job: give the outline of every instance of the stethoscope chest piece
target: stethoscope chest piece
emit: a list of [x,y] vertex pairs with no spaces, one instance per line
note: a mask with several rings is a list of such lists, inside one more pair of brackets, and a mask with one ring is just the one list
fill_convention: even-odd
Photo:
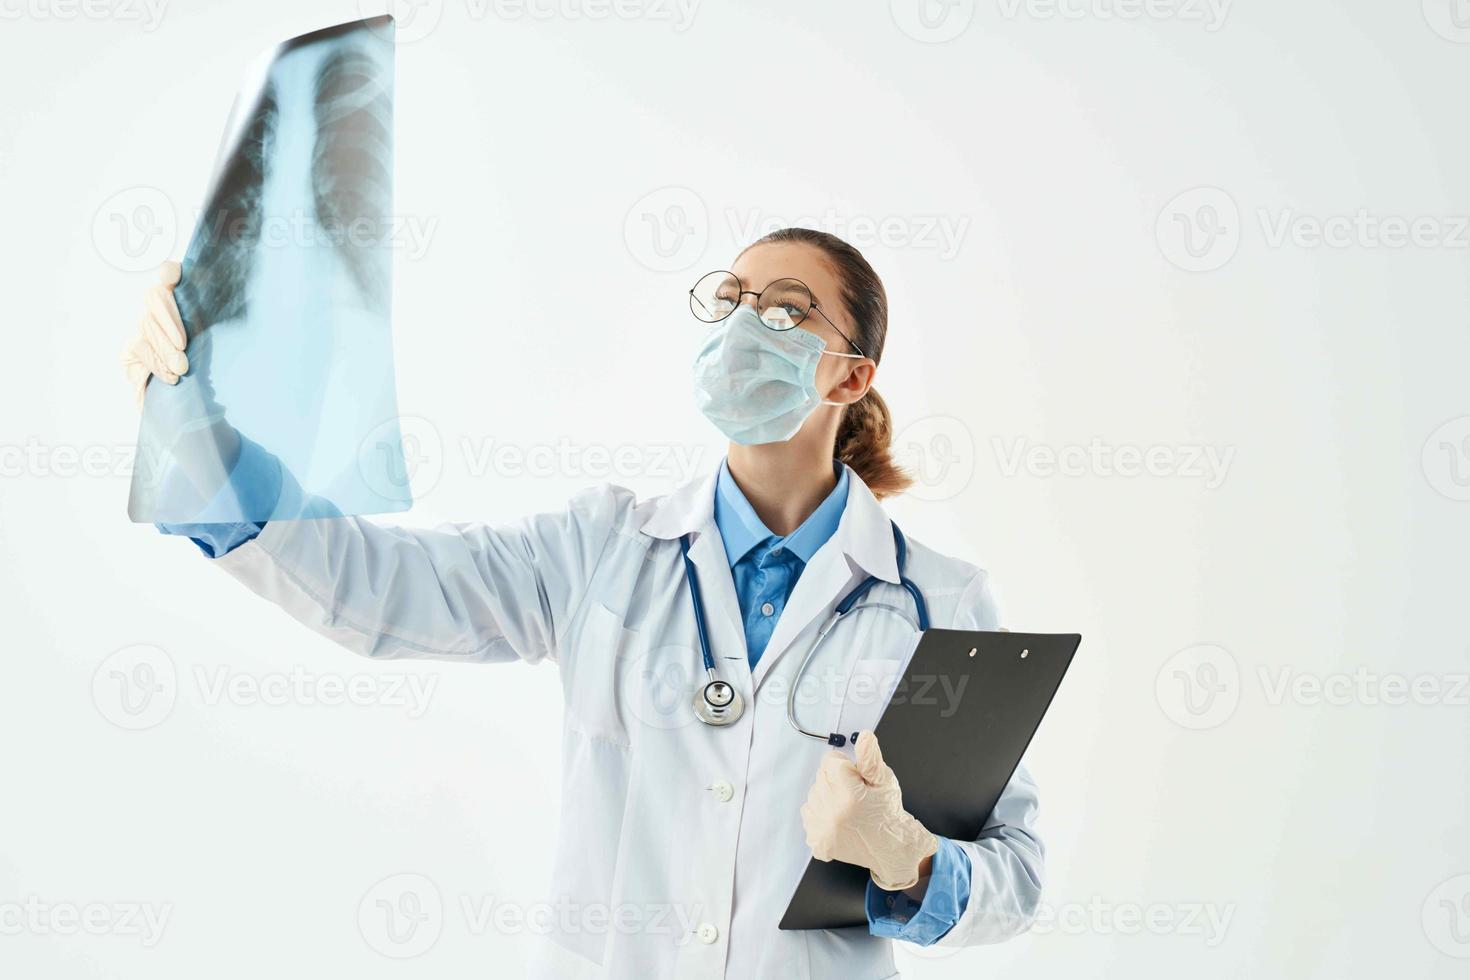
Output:
[[693,705],[696,717],[701,721],[712,726],[721,727],[732,724],[740,718],[743,712],[743,698],[733,686],[723,680],[713,679],[694,692]]

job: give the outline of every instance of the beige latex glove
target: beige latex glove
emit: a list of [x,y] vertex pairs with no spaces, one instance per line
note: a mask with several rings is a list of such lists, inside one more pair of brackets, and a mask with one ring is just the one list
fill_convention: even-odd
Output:
[[124,347],[121,360],[129,384],[134,388],[138,406],[142,405],[145,389],[150,377],[156,375],[169,384],[176,384],[180,376],[188,371],[189,364],[184,352],[187,342],[186,332],[172,292],[182,276],[180,264],[169,261],[159,267],[159,282],[150,287],[145,296],[145,308],[136,331]]
[[809,846],[817,860],[838,860],[869,869],[878,887],[891,892],[913,887],[918,881],[920,864],[938,850],[937,838],[903,808],[900,788],[894,773],[884,762],[876,737],[868,730],[860,733],[855,745],[856,763],[833,749],[824,758],[801,814]]

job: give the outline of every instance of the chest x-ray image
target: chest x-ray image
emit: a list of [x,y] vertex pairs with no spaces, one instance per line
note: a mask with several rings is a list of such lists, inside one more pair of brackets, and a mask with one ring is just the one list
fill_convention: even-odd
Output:
[[397,422],[391,338],[393,118],[393,21],[383,17],[334,26],[286,41],[264,55],[248,72],[229,117],[210,188],[186,251],[176,298],[187,332],[189,369],[176,385],[148,385],[128,508],[133,521],[183,524],[245,522],[403,511],[412,504]]

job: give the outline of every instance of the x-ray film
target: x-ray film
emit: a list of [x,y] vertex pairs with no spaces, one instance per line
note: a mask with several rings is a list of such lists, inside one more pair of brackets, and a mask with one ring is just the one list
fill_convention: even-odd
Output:
[[412,504],[397,420],[391,339],[393,116],[393,20],[380,17],[332,27],[286,41],[264,55],[250,70],[231,111],[204,208],[193,228],[175,295],[188,335],[189,372],[174,387],[153,379],[147,389],[129,504],[133,521],[179,524],[248,522],[403,511]]

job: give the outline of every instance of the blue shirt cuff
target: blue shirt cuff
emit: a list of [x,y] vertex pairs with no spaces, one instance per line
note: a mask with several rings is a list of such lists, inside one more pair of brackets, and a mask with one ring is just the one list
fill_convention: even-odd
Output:
[[[230,475],[229,481],[202,512],[209,513],[227,505],[231,508],[262,513],[269,512],[275,505],[281,490],[280,462],[253,441],[241,437],[240,452]],[[217,558],[260,535],[267,521],[256,522],[155,524],[162,533],[189,536],[207,557]]]
[[906,941],[923,946],[932,945],[943,937],[957,922],[967,906],[970,894],[971,862],[965,851],[954,841],[938,836],[938,849],[932,860],[931,875],[922,902],[916,902],[901,891],[891,892],[880,888],[870,879],[867,886],[867,914],[870,933],[875,936]]

